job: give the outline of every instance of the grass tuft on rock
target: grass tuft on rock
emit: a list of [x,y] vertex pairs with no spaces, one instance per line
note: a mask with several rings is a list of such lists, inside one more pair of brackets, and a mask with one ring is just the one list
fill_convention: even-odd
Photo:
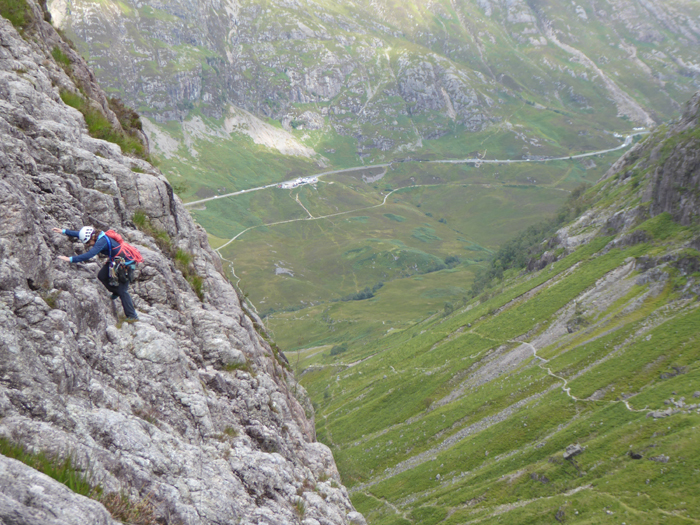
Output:
[[5,438],[0,438],[0,454],[10,458],[15,459],[41,472],[65,485],[75,493],[90,497],[95,489],[90,482],[89,476],[78,470],[75,466],[71,457],[60,458],[49,454],[45,452],[33,453],[28,451],[20,444],[13,443]]
[[71,66],[71,62],[69,57],[57,46],[53,48],[51,54],[55,61],[66,71],[70,71]]
[[17,29],[21,32],[31,24],[33,20],[33,14],[26,0],[0,0],[0,15],[9,20],[13,25]]
[[151,236],[162,251],[173,259],[177,269],[180,270],[184,277],[190,285],[200,301],[204,301],[204,279],[195,271],[193,254],[185,250],[178,248],[176,250],[168,233],[160,229],[153,225],[149,217],[142,211],[136,211],[132,217],[132,221],[138,229]]
[[102,503],[105,507],[116,520],[133,525],[156,525],[160,522],[156,518],[154,505],[151,501],[150,495],[136,502],[123,493],[105,493],[100,485],[93,482],[91,474],[80,471],[74,464],[70,455],[63,458],[43,452],[34,453],[27,450],[20,444],[14,443],[4,438],[0,438],[0,454],[17,460],[67,486],[71,491]]
[[123,153],[128,155],[130,154],[144,159],[149,160],[148,153],[145,146],[135,135],[115,129],[104,114],[90,103],[87,99],[80,94],[66,90],[62,90],[60,95],[63,102],[79,111],[83,114],[89,133],[92,137],[108,141],[119,145]]

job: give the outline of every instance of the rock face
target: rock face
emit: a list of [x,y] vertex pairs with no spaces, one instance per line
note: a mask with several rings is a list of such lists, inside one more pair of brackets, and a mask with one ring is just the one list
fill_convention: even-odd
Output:
[[696,221],[700,215],[700,135],[697,131],[700,126],[700,93],[697,93],[687,105],[687,109],[682,118],[669,131],[669,136],[676,135],[680,137],[671,144],[667,144],[665,148],[658,148],[652,152],[650,159],[657,159],[665,155],[664,163],[653,172],[650,213],[654,216],[664,212],[669,212],[677,222],[687,226]]
[[609,218],[607,226],[610,233],[615,233],[628,229],[646,215],[654,217],[668,211],[676,222],[686,226],[696,222],[700,214],[700,135],[697,131],[700,127],[700,91],[686,103],[682,116],[667,127],[657,130],[650,139],[637,145],[618,161],[603,177],[620,185],[630,183],[638,185],[642,182],[648,183],[641,199],[644,207],[626,211],[621,211]]
[[[150,499],[161,522],[188,524],[235,523],[300,523],[343,524],[357,519],[328,447],[314,441],[313,415],[306,394],[285,366],[285,360],[268,345],[242,307],[235,290],[222,275],[220,262],[208,245],[205,232],[195,225],[163,176],[147,162],[122,155],[118,145],[89,137],[82,113],[62,103],[58,89],[75,89],[75,84],[54,61],[50,52],[61,40],[49,24],[39,21],[22,37],[7,20],[0,18],[0,341],[0,436],[34,451],[72,457],[75,464],[106,491],[123,491],[134,500]],[[0,523],[113,523],[104,508],[25,466],[0,456]],[[70,264],[56,258],[80,252],[83,246],[51,230],[56,227],[76,229],[85,224],[115,228],[140,249],[145,259],[130,289],[141,321],[120,324],[121,305],[113,303],[96,277],[100,263]],[[204,279],[201,302],[171,257],[179,249],[192,255],[191,269]],[[136,229],[131,219],[138,210],[150,219],[151,230],[168,233],[170,248],[162,250],[152,237]],[[94,104],[105,97],[95,84]]]
[[0,455],[0,518],[6,523],[41,525],[82,525],[86,523],[97,525],[116,525],[120,523],[114,520],[103,506],[95,501],[76,494],[64,485],[16,460]]

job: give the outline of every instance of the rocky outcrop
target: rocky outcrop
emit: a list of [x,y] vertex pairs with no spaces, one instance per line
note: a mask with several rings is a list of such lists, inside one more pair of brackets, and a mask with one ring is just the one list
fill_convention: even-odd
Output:
[[[23,39],[7,20],[0,18],[0,327],[0,436],[34,451],[71,457],[80,470],[106,492],[121,491],[136,500],[148,499],[162,523],[200,524],[221,523],[270,523],[341,524],[357,519],[328,447],[314,441],[313,415],[305,393],[276,353],[257,332],[255,322],[242,307],[235,290],[222,275],[220,262],[208,245],[205,232],[195,225],[163,176],[146,161],[124,156],[117,145],[89,137],[82,114],[61,102],[59,88],[77,89],[74,83],[52,59],[51,50],[58,37],[49,24],[41,22]],[[113,523],[103,508],[13,460],[0,461],[0,521],[16,523]],[[120,322],[121,306],[115,304],[95,277],[100,263],[72,264],[57,260],[57,255],[73,255],[83,248],[52,228],[77,228],[84,224],[115,228],[140,249],[145,258],[130,289],[141,321],[132,324]],[[201,301],[171,256],[178,250],[192,255],[190,269],[204,279]],[[150,220],[150,233],[159,232],[160,245],[131,221],[136,211]]]
[[651,199],[650,212],[652,216],[665,212],[671,213],[675,220],[684,225],[689,225],[700,217],[700,132],[700,92],[688,102],[684,116],[669,130],[668,138],[653,150],[649,158],[651,162],[662,160],[651,176]]
[[[696,224],[700,215],[700,96],[698,91],[685,106],[683,115],[673,123],[656,131],[636,145],[616,162],[601,179],[601,192],[605,192],[611,185],[623,190],[615,206],[594,207],[581,214],[576,221],[559,230],[546,243],[547,251],[527,263],[527,272],[540,270],[560,257],[564,256],[597,236],[615,236],[604,251],[653,241],[653,235],[644,228],[638,228],[644,221],[667,212],[673,220],[683,226]],[[684,275],[693,274],[700,266],[695,256],[680,254],[667,255],[657,261],[640,258],[635,266],[641,273],[662,264],[670,263]],[[660,270],[640,276],[639,284],[668,279],[668,274]],[[683,247],[698,250],[700,239],[696,237]],[[687,291],[695,294],[696,285],[692,284]]]
[[615,163],[602,179],[618,185],[630,184],[640,188],[643,207],[635,207],[627,211],[621,210],[607,220],[605,231],[609,233],[617,233],[638,224],[643,217],[653,217],[665,212],[669,212],[675,221],[687,226],[696,221],[700,213],[700,117],[700,92],[694,95],[687,103],[682,116],[668,126],[662,127],[641,143],[636,145]]

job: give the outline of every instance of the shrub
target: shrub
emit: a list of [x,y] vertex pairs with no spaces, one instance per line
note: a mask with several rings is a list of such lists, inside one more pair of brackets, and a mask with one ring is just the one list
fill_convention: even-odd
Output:
[[136,211],[133,216],[132,219],[133,223],[138,227],[136,228],[142,229],[144,228],[146,224],[147,218],[146,214],[142,211]]
[[344,352],[347,351],[347,345],[346,343],[342,343],[342,344],[334,346],[331,350],[330,353],[331,356],[334,356]]
[[253,370],[248,361],[244,363],[232,363],[225,365],[224,370],[230,372],[236,371],[237,370],[241,370],[249,373],[253,376]]
[[179,248],[175,256],[175,263],[180,267],[188,268],[192,260],[192,257],[190,253],[185,251]]
[[57,46],[53,48],[53,49],[51,54],[56,62],[64,68],[64,70],[70,70],[71,66],[71,62],[68,56]]
[[306,512],[306,506],[305,502],[302,498],[298,498],[295,502],[295,510],[300,519],[304,519],[303,518]]
[[176,266],[182,273],[185,278],[189,283],[200,300],[204,299],[203,288],[204,282],[202,277],[197,274],[192,263],[192,254],[179,248],[174,257]]
[[453,303],[449,302],[446,302],[444,306],[444,315],[446,316],[452,314],[454,310],[454,306]]
[[103,504],[114,518],[118,521],[132,525],[157,525],[160,523],[155,516],[155,511],[150,495],[135,503],[124,493],[120,493],[112,492],[95,498]]
[[228,436],[228,437],[233,438],[237,437],[239,434],[236,428],[229,426],[224,429],[223,433]]
[[64,103],[76,109],[81,110],[84,104],[84,100],[82,96],[78,93],[66,90],[62,90],[60,93],[60,96]]
[[133,134],[137,131],[142,131],[142,123],[138,114],[131,108],[125,105],[121,99],[114,97],[108,99],[108,103],[111,110],[114,112],[125,132]]
[[56,290],[43,296],[43,298],[46,303],[51,309],[55,309],[57,305],[56,301],[57,301],[58,296],[60,295],[60,291]]
[[366,287],[361,291],[354,294],[350,294],[344,297],[340,298],[340,301],[358,301],[368,299],[374,297],[374,293],[379,290],[383,286],[383,282],[379,282],[372,287],[373,288]]
[[444,261],[445,265],[449,268],[452,268],[458,265],[461,261],[459,257],[457,256],[447,256]]
[[181,249],[174,250],[171,239],[167,232],[154,226],[147,215],[142,211],[136,211],[132,217],[132,221],[138,229],[151,236],[162,251],[173,259],[176,268],[180,270],[184,277],[188,282],[199,299],[203,302],[204,296],[204,280],[201,276],[197,274],[193,264],[193,256],[191,253]]
[[149,217],[142,211],[136,211],[132,217],[132,221],[137,228],[153,238],[161,250],[172,257],[176,257],[177,254],[172,253],[173,249],[171,240],[167,232],[156,227],[152,224]]

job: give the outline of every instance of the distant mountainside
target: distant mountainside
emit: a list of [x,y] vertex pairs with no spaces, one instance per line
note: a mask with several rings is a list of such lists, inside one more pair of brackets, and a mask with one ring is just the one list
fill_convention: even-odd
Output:
[[[575,138],[562,139],[557,132],[578,119],[594,135],[620,128],[619,117],[641,127],[670,119],[699,86],[700,5],[686,0],[653,1],[631,0],[565,2],[512,0],[456,0],[424,1],[360,0],[349,2],[298,0],[208,0],[163,2],[151,0],[49,0],[55,25],[63,28],[89,60],[102,84],[157,124],[207,117],[219,121],[214,130],[201,126],[189,136],[222,136],[238,129],[259,139],[265,121],[285,136],[266,145],[293,144],[280,151],[314,157],[314,151],[335,163],[396,157],[412,151],[431,152],[424,141],[505,129],[519,145],[517,154],[539,155],[552,147],[575,148]],[[441,154],[460,154],[467,143],[441,146]],[[172,156],[167,139],[155,147]]]
[[440,525],[513,523],[690,523],[700,512],[696,479],[700,456],[696,446],[700,420],[700,92],[693,97],[681,118],[663,126],[621,158],[591,190],[577,196],[578,217],[552,235],[521,239],[522,264],[512,264],[505,247],[491,264],[498,269],[475,299],[364,347],[308,349],[297,365],[317,409],[319,438],[332,447],[344,480],[348,483],[354,503],[370,523]]

